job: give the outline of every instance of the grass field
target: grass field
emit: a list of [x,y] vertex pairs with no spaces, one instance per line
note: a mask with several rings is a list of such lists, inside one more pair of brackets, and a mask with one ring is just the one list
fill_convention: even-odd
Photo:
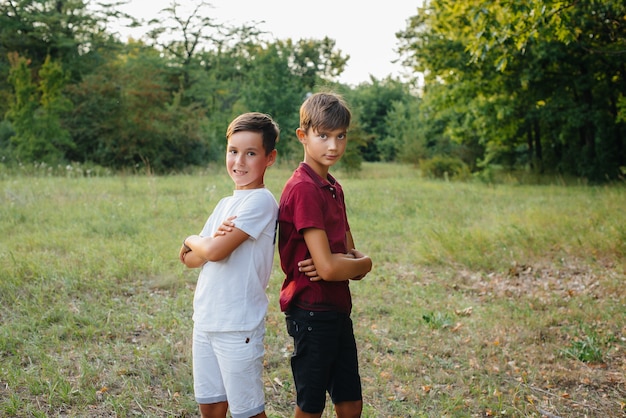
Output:
[[[363,417],[626,417],[626,187],[551,184],[528,186],[510,180],[498,185],[428,181],[407,165],[365,164],[360,174],[336,173],[346,191],[349,216],[357,247],[374,259],[374,269],[363,281],[352,283],[355,330],[358,342],[365,404]],[[21,176],[0,171],[0,417],[196,417],[190,362],[192,298],[198,271],[185,269],[176,259],[182,238],[198,232],[219,198],[231,192],[231,183],[220,165],[197,174],[156,177],[140,175],[89,176],[72,166],[62,175],[50,176],[40,169]],[[277,302],[282,276],[276,260],[268,294],[271,303],[267,318],[265,385],[268,417],[287,417],[292,415],[294,396],[289,364],[291,346]],[[292,169],[273,166],[265,181],[277,198]],[[324,416],[333,416],[330,403]]]

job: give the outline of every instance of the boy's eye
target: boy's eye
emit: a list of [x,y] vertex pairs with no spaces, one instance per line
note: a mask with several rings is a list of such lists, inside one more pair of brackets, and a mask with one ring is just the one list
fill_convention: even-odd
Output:
[[255,152],[251,151],[246,154],[249,156],[255,156],[256,154]]

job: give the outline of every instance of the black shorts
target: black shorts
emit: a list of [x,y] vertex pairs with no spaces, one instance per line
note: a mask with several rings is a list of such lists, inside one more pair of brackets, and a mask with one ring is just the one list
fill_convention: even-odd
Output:
[[294,350],[291,360],[291,364],[297,395],[297,404],[302,411],[309,413],[319,413],[324,410],[326,399],[326,391],[330,394],[331,399],[334,404],[347,401],[357,401],[362,400],[362,390],[358,367],[357,350],[354,335],[352,321],[349,315],[336,312],[315,312],[296,309],[287,313],[286,319],[287,331],[294,340]]

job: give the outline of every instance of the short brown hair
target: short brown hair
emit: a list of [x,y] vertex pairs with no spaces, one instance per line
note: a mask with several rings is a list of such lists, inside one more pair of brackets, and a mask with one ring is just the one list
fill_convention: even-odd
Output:
[[268,115],[260,112],[250,112],[239,115],[229,125],[226,132],[226,137],[227,139],[236,132],[247,131],[257,132],[262,134],[262,141],[266,156],[267,155],[274,150],[277,142],[279,141],[280,131],[278,124]]
[[310,128],[317,130],[321,129],[319,128],[332,130],[340,128],[348,128],[351,121],[351,113],[349,108],[343,98],[338,94],[327,92],[320,92],[309,96],[300,107],[300,128],[306,131]]

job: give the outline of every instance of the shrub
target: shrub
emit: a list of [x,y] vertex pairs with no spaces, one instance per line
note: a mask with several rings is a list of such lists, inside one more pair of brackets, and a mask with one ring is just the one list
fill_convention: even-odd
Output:
[[430,178],[451,179],[464,180],[468,178],[470,174],[469,168],[460,158],[437,155],[430,159],[420,161],[420,167],[423,176]]

